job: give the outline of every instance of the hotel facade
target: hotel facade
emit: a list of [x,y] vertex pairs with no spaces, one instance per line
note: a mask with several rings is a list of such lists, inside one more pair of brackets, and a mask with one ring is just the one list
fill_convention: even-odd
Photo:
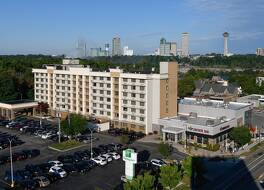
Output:
[[175,62],[160,62],[160,74],[153,73],[149,74],[137,73],[126,73],[121,69],[117,68],[102,72],[93,71],[89,66],[80,65],[78,60],[63,60],[63,65],[45,65],[40,69],[33,69],[34,79],[34,91],[35,101],[48,103],[52,114],[58,111],[67,115],[67,113],[78,113],[87,117],[92,116],[98,118],[106,119],[110,121],[114,127],[125,128],[131,130],[144,132],[146,134],[152,133],[160,130],[158,120],[161,118],[171,117],[177,115],[177,94],[178,64]]

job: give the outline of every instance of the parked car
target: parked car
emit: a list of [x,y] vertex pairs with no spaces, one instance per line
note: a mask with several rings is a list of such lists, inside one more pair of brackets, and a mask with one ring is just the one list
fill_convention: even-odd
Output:
[[120,159],[121,157],[118,153],[114,152],[110,153],[109,154],[116,160]]
[[164,165],[166,165],[166,164],[163,160],[159,159],[152,159],[151,162],[152,165],[160,167]]
[[34,180],[23,180],[25,181],[20,181],[18,184],[18,186],[22,189],[29,190],[33,190],[37,188],[38,186],[37,182]]
[[92,158],[93,161],[98,165],[103,166],[107,164],[107,160],[106,159],[99,156],[95,158]]
[[49,186],[50,182],[45,176],[38,176],[34,178],[33,179],[38,182],[40,188],[41,187],[45,187]]
[[63,163],[57,160],[53,161],[48,161],[48,164],[53,165],[51,166],[62,167],[63,165]]
[[108,154],[104,154],[99,157],[101,157],[107,160],[107,162],[111,162],[113,160],[111,154],[107,153]]
[[52,167],[51,167],[49,171],[50,173],[54,173],[58,175],[59,177],[64,178],[68,175],[67,174],[66,171],[61,168],[61,167],[54,166]]

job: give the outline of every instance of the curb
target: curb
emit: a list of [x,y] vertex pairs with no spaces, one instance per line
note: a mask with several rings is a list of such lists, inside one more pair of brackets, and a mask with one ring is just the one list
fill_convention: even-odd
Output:
[[49,149],[60,152],[65,152],[79,148],[85,146],[85,144],[71,148],[63,150],[58,149],[50,146],[48,146]]

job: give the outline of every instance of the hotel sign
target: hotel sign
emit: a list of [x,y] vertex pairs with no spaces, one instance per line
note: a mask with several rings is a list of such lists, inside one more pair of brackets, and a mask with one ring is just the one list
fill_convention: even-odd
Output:
[[220,131],[222,131],[228,129],[230,126],[229,125],[227,126],[220,127]]

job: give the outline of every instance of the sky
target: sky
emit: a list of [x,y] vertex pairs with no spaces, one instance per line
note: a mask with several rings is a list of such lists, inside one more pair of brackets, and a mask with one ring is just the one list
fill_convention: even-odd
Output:
[[212,52],[223,53],[223,40],[222,33],[226,31],[230,33],[229,44],[229,48],[230,52],[240,54],[255,53],[257,47],[264,47],[264,0],[129,0],[102,0],[98,1],[94,0],[0,0],[0,54],[49,54],[53,55],[60,54],[72,55],[76,54],[77,42],[80,41],[86,42],[88,49],[92,47],[104,47],[105,42],[111,44],[113,36],[120,36],[122,46],[128,45],[137,54],[144,54],[153,53],[156,48],[158,48],[160,38],[163,37],[170,41],[176,41],[178,46],[181,47],[181,32],[188,32],[190,36],[190,52],[193,54],[199,53],[203,54]]

